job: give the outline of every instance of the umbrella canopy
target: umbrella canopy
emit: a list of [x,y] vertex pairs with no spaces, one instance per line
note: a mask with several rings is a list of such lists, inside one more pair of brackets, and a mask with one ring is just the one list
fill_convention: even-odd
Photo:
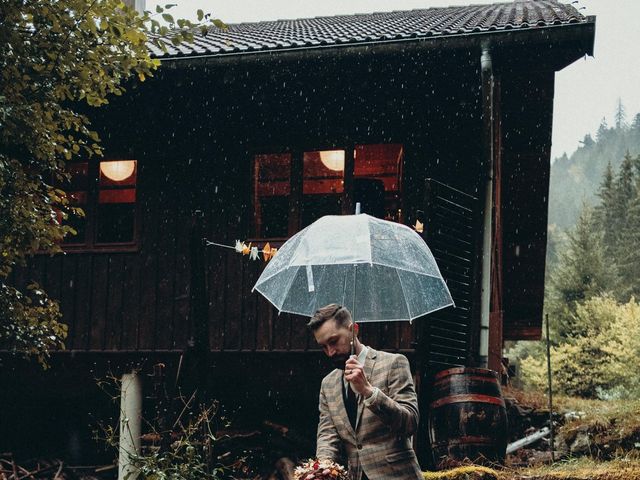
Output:
[[356,322],[394,321],[411,320],[454,303],[431,252],[422,238],[407,226],[362,214],[339,216],[324,216],[289,239],[281,248],[262,273],[254,287],[280,311],[310,316],[319,308],[330,303],[338,303],[350,309]]

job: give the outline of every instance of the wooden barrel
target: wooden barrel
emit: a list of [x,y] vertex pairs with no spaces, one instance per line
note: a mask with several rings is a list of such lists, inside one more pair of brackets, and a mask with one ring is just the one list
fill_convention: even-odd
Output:
[[439,372],[434,378],[428,420],[430,441],[436,469],[450,468],[469,461],[482,464],[503,464],[505,458],[508,434],[507,417],[505,405],[501,392],[497,373],[487,369],[460,367]]

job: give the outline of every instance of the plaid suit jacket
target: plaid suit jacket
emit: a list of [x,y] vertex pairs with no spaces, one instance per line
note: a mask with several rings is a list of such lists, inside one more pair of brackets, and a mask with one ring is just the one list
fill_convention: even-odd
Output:
[[335,369],[323,379],[320,391],[319,402],[320,415],[318,424],[316,457],[343,463],[345,455],[353,480],[360,480],[363,471],[370,480],[388,479],[411,480],[421,479],[422,475],[414,452],[411,445],[411,437],[417,429],[419,416],[417,399],[408,361],[403,355],[381,352],[369,348],[365,359],[364,370],[369,382],[380,390],[371,406],[365,406],[362,399],[358,398],[357,421],[355,431],[349,421],[342,395],[343,383],[343,370]]

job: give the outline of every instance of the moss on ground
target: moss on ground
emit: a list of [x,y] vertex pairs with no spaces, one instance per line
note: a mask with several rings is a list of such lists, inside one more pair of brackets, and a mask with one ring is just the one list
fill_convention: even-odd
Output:
[[553,465],[509,471],[501,471],[501,480],[640,480],[640,461],[636,460],[616,460],[604,462],[600,462],[584,458],[582,459],[559,462]]
[[436,472],[423,472],[423,476],[424,480],[502,480],[505,478],[500,473],[493,469],[481,466],[464,466]]
[[530,468],[514,469],[508,468],[497,470],[481,466],[465,466],[437,472],[423,472],[423,480],[640,480],[640,460],[630,459],[622,459],[603,462],[583,458],[559,462],[549,465]]

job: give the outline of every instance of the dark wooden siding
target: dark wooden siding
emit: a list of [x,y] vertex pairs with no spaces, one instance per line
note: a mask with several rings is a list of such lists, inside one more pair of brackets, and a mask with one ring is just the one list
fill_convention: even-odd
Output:
[[505,340],[540,339],[542,328],[547,232],[547,222],[554,81],[553,72],[538,71],[534,73],[513,72],[503,78],[502,126],[503,136],[502,209],[503,231],[503,299],[504,321],[503,334]]
[[[69,333],[68,350],[107,351],[178,351],[185,348],[194,335],[191,314],[191,291],[190,224],[194,210],[203,210],[205,237],[231,246],[236,239],[246,240],[253,232],[251,178],[253,154],[273,148],[306,149],[372,143],[399,143],[404,145],[403,186],[403,214],[408,225],[423,217],[427,175],[464,191],[476,191],[481,167],[473,155],[480,149],[479,78],[475,58],[433,51],[430,57],[425,54],[376,58],[373,71],[366,56],[356,59],[329,58],[310,62],[275,60],[271,64],[231,65],[222,72],[213,68],[165,70],[144,85],[129,90],[127,99],[116,99],[106,108],[92,113],[108,156],[138,159],[139,234],[137,250],[126,252],[76,252],[52,258],[38,256],[24,274],[24,278],[44,275],[44,286],[61,300]],[[262,298],[250,291],[263,266],[225,249],[208,248],[204,256],[210,348],[214,351],[299,352],[316,348],[304,325],[306,319],[278,313]],[[414,349],[419,322],[365,325],[362,329],[362,340],[373,347],[410,352]],[[441,363],[458,363],[465,356],[455,347],[438,344],[439,336],[432,337],[445,356]],[[466,281],[465,274],[452,268],[452,287],[457,288]],[[461,310],[439,321],[454,325]],[[465,308],[463,296],[457,294],[461,308]]]

